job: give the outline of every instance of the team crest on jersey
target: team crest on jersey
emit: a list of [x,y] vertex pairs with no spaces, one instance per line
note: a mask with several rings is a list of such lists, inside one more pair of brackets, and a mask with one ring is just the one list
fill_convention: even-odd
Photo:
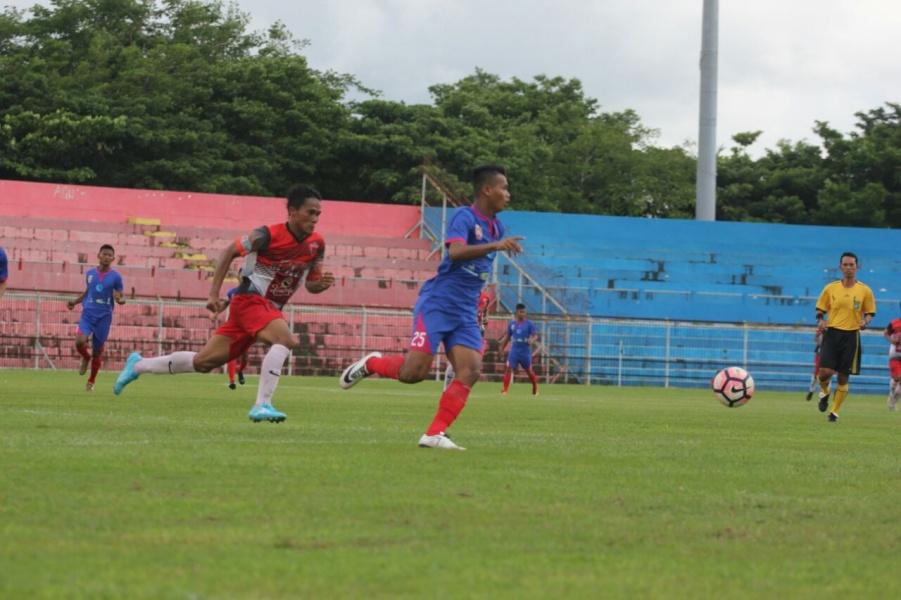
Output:
[[480,225],[479,224],[475,224],[473,231],[475,239],[479,241],[483,240],[483,231]]
[[856,296],[853,300],[853,307],[854,311],[859,311],[861,306],[861,302]]
[[309,246],[310,250],[313,255],[317,254],[320,246],[319,246],[318,242],[311,242]]

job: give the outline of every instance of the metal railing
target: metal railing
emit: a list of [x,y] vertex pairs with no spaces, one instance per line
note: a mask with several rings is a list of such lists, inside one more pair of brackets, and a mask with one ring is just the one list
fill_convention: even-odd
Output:
[[[540,346],[535,362],[542,380],[589,385],[703,387],[721,367],[736,365],[749,369],[761,389],[806,391],[813,369],[813,327],[788,327],[640,320],[601,319],[567,316],[529,315],[539,328]],[[411,330],[411,311],[362,307],[302,306],[288,305],[283,313],[302,344],[290,356],[286,372],[301,375],[337,375],[346,364],[368,351],[401,352],[407,349]],[[80,310],[68,311],[64,303],[73,295],[8,292],[0,301],[0,368],[77,369],[79,359],[74,350],[74,338]],[[116,310],[105,352],[105,369],[119,369],[128,353],[134,350],[153,356],[180,350],[199,350],[216,326],[201,302],[137,298]],[[878,331],[865,331],[861,374],[851,379],[855,392],[888,393],[887,343]],[[489,343],[484,366],[485,379],[498,380],[503,372],[503,357],[497,342],[506,327],[507,317],[491,316],[487,336]],[[265,349],[258,345],[251,354],[251,372],[256,372]],[[439,377],[447,363],[441,354],[435,358],[433,376]]]

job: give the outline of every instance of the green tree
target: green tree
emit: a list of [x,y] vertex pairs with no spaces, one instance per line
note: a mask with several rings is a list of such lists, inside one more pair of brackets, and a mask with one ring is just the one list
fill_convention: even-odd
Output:
[[229,4],[186,0],[53,0],[49,9],[36,5],[30,18],[9,9],[0,18],[0,66],[9,76],[0,81],[0,177],[81,182],[103,185],[279,195],[295,180],[312,178],[335,162],[336,136],[347,128],[349,112],[341,101],[348,88],[356,84],[351,77],[313,71],[300,53],[303,46],[279,23],[262,34],[247,32],[248,17]]

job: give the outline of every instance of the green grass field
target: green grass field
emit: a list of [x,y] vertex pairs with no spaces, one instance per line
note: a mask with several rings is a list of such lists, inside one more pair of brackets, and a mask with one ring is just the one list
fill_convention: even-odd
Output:
[[95,393],[83,392],[83,379],[70,372],[0,371],[0,598],[186,598],[476,597],[539,598],[901,598],[901,413],[888,413],[882,397],[853,395],[846,401],[839,424],[830,424],[802,394],[759,393],[745,408],[726,409],[707,391],[545,385],[538,399],[521,382],[503,399],[495,383],[478,384],[452,434],[467,452],[418,449],[415,443],[434,413],[439,389],[435,381],[410,386],[367,380],[349,392],[338,389],[336,379],[283,378],[274,403],[290,417],[285,424],[251,424],[245,417],[255,395],[255,377],[237,391],[226,390],[224,376],[143,377],[116,399],[109,390],[115,374],[102,373]]

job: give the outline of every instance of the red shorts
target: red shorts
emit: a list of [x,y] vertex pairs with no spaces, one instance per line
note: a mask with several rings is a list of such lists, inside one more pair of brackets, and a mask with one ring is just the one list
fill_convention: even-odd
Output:
[[894,359],[894,358],[889,361],[891,376],[894,379],[901,379],[901,359]]
[[229,305],[229,316],[227,321],[214,332],[217,335],[222,335],[231,338],[229,353],[230,360],[242,355],[255,341],[257,334],[275,319],[286,319],[281,311],[270,301],[260,295],[252,294],[235,294]]

